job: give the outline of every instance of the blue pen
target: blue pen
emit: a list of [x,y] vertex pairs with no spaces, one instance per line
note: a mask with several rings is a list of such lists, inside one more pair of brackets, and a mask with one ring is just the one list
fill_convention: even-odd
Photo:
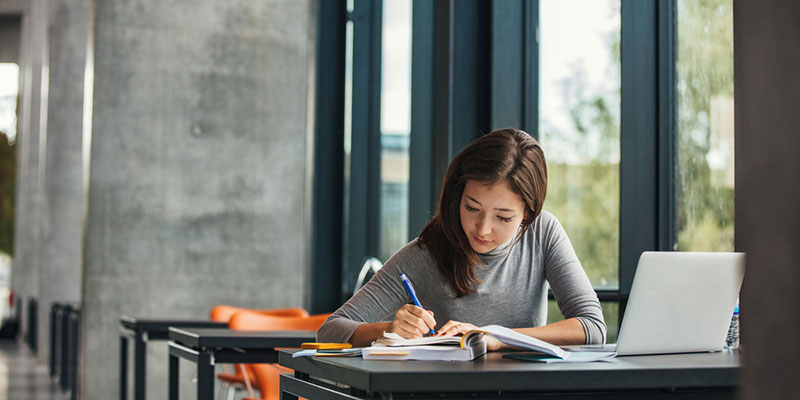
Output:
[[[405,274],[401,274],[401,279],[406,289],[409,293],[415,305],[420,308],[423,308],[420,303],[413,288],[413,287]],[[434,330],[430,328],[430,334],[435,334]]]

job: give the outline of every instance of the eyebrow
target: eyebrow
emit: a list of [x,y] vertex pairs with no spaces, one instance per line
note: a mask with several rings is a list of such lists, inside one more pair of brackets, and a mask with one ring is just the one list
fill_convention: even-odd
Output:
[[[481,203],[474,198],[468,195],[465,195],[468,199],[479,205],[483,205]],[[511,212],[515,212],[515,210],[504,208],[496,208],[494,209],[498,211]]]

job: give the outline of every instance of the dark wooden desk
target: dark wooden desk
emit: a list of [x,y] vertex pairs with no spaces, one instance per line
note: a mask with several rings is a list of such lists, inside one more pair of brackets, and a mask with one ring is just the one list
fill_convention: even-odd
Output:
[[179,357],[195,362],[197,366],[197,399],[212,400],[214,395],[214,366],[218,363],[278,363],[278,348],[299,347],[302,343],[315,341],[315,331],[240,331],[224,329],[188,329],[170,328],[168,334],[170,340],[169,347],[169,400],[178,400],[179,392]]
[[389,361],[366,361],[361,358],[291,358],[292,350],[283,350],[279,356],[279,365],[295,370],[295,375],[281,374],[282,399],[296,399],[298,395],[308,399],[325,398],[353,399],[358,398],[474,398],[510,396],[560,399],[589,398],[658,399],[662,398],[725,399],[734,398],[740,366],[740,355],[738,351],[670,355],[621,357],[601,362],[548,364],[519,361],[502,358],[502,353],[492,353],[471,362]]
[[120,337],[120,400],[127,400],[128,357],[129,339],[133,339],[134,347],[134,387],[133,394],[134,400],[145,400],[146,388],[146,346],[148,341],[168,339],[167,333],[170,326],[179,327],[214,328],[227,328],[227,324],[205,320],[157,319],[136,318],[129,316],[122,316],[119,321]]

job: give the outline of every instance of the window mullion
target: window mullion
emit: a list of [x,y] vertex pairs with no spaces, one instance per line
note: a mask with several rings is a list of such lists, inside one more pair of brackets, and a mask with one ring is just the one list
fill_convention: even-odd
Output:
[[642,252],[658,249],[659,203],[658,199],[659,171],[658,133],[659,129],[658,110],[658,24],[657,3],[652,1],[622,0],[621,16],[621,128],[620,201],[620,228],[619,281],[621,294],[629,294],[638,260]]
[[380,183],[380,157],[381,153],[380,132],[381,51],[382,2],[377,0],[355,0],[352,13],[353,31],[352,90],[352,118],[349,203],[347,238],[347,257],[342,275],[345,291],[349,291],[355,282],[360,265],[367,256],[377,256],[379,249]]

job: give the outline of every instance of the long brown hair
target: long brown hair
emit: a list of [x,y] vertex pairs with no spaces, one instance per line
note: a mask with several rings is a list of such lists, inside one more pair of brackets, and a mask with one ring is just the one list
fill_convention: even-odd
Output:
[[419,235],[419,239],[435,260],[440,271],[450,282],[458,297],[476,292],[475,286],[481,283],[475,272],[475,267],[481,264],[479,254],[472,249],[462,227],[460,219],[460,203],[465,186],[469,180],[491,185],[506,182],[514,193],[520,195],[525,205],[525,215],[515,242],[519,241],[541,211],[546,194],[547,182],[546,163],[542,149],[534,138],[523,131],[515,129],[499,129],[479,138],[466,147],[451,161],[444,178],[437,212]]

